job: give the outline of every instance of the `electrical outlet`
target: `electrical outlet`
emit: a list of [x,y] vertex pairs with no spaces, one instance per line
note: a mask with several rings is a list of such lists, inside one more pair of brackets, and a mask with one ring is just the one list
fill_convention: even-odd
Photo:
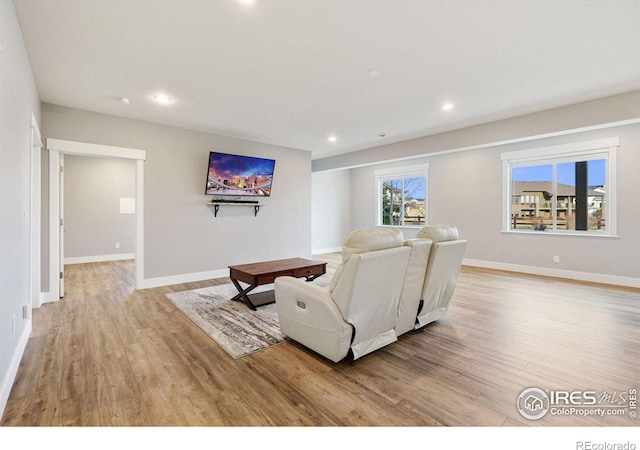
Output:
[[119,249],[120,248],[120,244],[119,242],[115,242],[115,246],[114,244],[115,249]]
[[555,263],[559,263],[560,261],[560,256],[556,255],[554,256],[553,257],[553,262]]

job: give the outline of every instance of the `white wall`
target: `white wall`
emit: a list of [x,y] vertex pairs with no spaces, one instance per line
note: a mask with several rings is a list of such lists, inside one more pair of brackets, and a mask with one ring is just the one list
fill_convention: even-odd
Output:
[[[117,258],[119,254],[125,257],[135,253],[135,214],[120,214],[120,198],[135,198],[136,165],[134,160],[114,158],[105,158],[71,155],[64,155],[64,219],[65,225],[64,248],[64,256],[67,263],[97,261]],[[119,248],[114,248],[117,241]]]
[[352,213],[351,174],[349,170],[321,172],[312,174],[312,246],[315,254],[336,251],[341,248],[345,238],[352,229]]
[[[0,0],[0,74],[0,267],[0,415],[3,411],[30,331],[31,319],[23,319],[23,306],[29,305],[30,197],[31,118],[33,114],[39,124],[40,116],[40,102],[14,8],[11,0]],[[15,317],[15,331],[12,325]]]
[[[52,138],[141,149],[147,151],[144,166],[144,236],[145,240],[144,277],[148,286],[166,284],[191,275],[210,277],[211,273],[222,274],[229,265],[271,259],[311,256],[311,165],[310,152],[247,141],[53,105],[43,104],[42,109],[42,139]],[[262,199],[264,206],[255,218],[252,207],[221,207],[218,217],[214,218],[213,209],[206,205],[212,198],[204,194],[208,157],[211,150],[276,159],[275,172],[271,197]]]

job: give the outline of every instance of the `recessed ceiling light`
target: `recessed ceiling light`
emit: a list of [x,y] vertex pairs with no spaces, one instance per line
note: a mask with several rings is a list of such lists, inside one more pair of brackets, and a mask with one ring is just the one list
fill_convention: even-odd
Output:
[[255,3],[256,0],[238,0],[238,2],[243,4],[247,4],[247,5]]
[[334,143],[332,142],[336,142],[337,139],[336,136],[332,136],[334,135],[330,136],[329,135],[328,141]]
[[383,74],[382,73],[379,69],[373,68],[368,71],[369,75],[373,77],[377,77]]
[[442,110],[445,111],[449,111],[453,109],[455,105],[453,103],[449,102],[442,104]]
[[167,104],[171,103],[172,99],[166,95],[164,94],[156,94],[158,95],[154,95],[153,98],[156,103],[163,104]]

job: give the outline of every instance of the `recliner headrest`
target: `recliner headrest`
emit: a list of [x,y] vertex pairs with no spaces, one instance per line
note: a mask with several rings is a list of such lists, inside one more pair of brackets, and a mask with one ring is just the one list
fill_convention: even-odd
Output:
[[416,237],[419,238],[426,238],[431,239],[434,243],[439,242],[450,241],[459,239],[458,229],[452,225],[428,225],[419,230]]
[[351,255],[361,253],[397,247],[402,247],[404,243],[404,239],[402,231],[394,229],[374,228],[375,229],[360,230],[352,231],[345,240],[342,252],[342,259],[345,263],[349,259]]

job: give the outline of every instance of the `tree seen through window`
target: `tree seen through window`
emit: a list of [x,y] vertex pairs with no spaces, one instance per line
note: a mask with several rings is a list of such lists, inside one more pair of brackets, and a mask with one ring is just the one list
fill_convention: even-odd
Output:
[[410,226],[418,226],[426,224],[426,200],[425,177],[411,177],[407,178],[395,178],[382,180],[381,186],[382,190],[381,194],[382,204],[382,224],[387,225]]

